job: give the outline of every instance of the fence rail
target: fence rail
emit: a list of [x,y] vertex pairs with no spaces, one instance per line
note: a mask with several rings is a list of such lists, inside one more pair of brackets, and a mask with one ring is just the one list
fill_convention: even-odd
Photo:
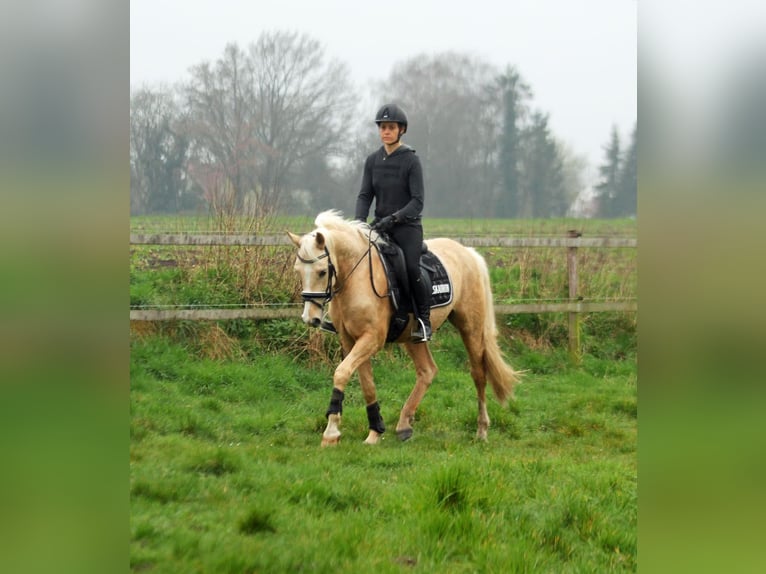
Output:
[[[637,239],[629,237],[521,237],[465,236],[467,237],[450,237],[465,246],[474,247],[544,247],[633,248],[637,248]],[[291,241],[283,235],[222,234],[222,233],[192,234],[188,233],[170,234],[162,234],[130,233],[130,245],[177,245],[216,246],[271,246],[292,245]]]
[[[577,231],[570,231],[566,237],[519,237],[469,236],[452,238],[465,246],[474,247],[567,248],[569,302],[544,303],[495,304],[495,314],[542,313],[563,312],[568,313],[570,358],[575,364],[580,362],[580,317],[582,313],[614,311],[619,312],[637,312],[636,300],[610,301],[583,301],[577,294],[577,248],[638,248],[637,239],[628,237],[601,237],[583,238]],[[269,308],[201,309],[130,309],[130,321],[201,320],[261,319],[299,318],[300,304],[289,307]],[[293,245],[285,235],[226,234],[220,233],[130,233],[130,245],[245,246],[282,246]]]
[[[259,320],[276,319],[300,319],[303,304],[297,304],[292,306],[273,309],[267,308],[246,308],[224,309],[213,308],[203,309],[130,309],[130,321],[204,320],[222,320],[245,319]],[[638,309],[635,301],[591,302],[582,301],[575,302],[553,303],[495,304],[495,314],[504,315],[526,313],[530,314],[541,313],[568,312],[581,313],[611,311],[634,312]]]

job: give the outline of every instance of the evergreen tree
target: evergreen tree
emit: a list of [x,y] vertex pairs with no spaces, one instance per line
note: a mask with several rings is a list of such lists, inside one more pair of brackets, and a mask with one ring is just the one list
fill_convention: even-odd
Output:
[[520,189],[519,217],[530,218],[558,217],[566,215],[569,205],[564,183],[563,166],[558,147],[550,132],[548,114],[537,111],[533,114],[531,125],[523,134],[523,166]]
[[178,212],[181,208],[182,193],[185,186],[182,176],[187,156],[188,140],[182,135],[175,132],[166,119],[151,141],[152,147],[158,155],[144,158],[146,172],[153,186],[149,194],[149,201],[148,210],[152,213],[171,213]]
[[143,88],[132,93],[130,100],[130,162],[131,184],[131,212],[137,214],[160,212],[164,213],[177,212],[182,206],[183,193],[186,187],[183,175],[184,166],[187,158],[188,139],[174,128],[179,118],[179,112],[169,91]]
[[499,161],[498,161],[501,178],[501,188],[497,203],[497,214],[501,217],[520,217],[523,209],[522,202],[522,193],[520,188],[521,142],[522,121],[526,113],[526,101],[531,95],[531,90],[514,67],[508,67],[505,73],[496,80],[502,92],[503,110],[503,125],[501,135]]
[[631,135],[631,141],[623,160],[618,181],[618,188],[614,203],[615,210],[614,214],[619,217],[636,216],[637,209],[637,123]]
[[621,169],[621,146],[619,134],[616,125],[613,125],[609,144],[605,148],[605,161],[599,168],[600,181],[596,186],[596,196],[598,203],[598,212],[599,216],[608,218],[617,216],[616,199],[619,193],[619,185]]

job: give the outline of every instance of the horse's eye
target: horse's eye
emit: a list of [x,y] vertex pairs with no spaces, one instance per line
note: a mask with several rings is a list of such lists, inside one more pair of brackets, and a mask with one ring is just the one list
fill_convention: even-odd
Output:
[[327,272],[326,270],[320,270],[318,274],[320,278],[322,278],[326,276]]

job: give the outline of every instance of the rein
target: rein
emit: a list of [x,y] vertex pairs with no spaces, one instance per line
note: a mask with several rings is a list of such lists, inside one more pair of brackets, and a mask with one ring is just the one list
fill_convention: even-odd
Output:
[[[370,277],[370,281],[372,288],[374,294],[380,299],[390,296],[390,290],[388,290],[382,295],[377,292],[373,275],[373,268],[371,256],[370,255],[369,273]],[[369,240],[368,253],[371,252],[372,246],[374,246],[380,255],[379,249],[376,243],[372,241],[371,236]]]

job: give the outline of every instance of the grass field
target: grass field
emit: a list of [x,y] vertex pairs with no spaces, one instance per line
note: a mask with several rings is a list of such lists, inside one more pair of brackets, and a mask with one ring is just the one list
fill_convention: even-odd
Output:
[[589,572],[636,571],[636,356],[616,361],[585,357],[582,368],[570,369],[563,354],[553,351],[510,357],[515,368],[534,368],[517,389],[517,400],[505,411],[494,400],[488,405],[492,423],[487,444],[475,442],[476,418],[475,394],[459,339],[450,326],[439,332],[432,346],[441,371],[419,409],[413,440],[400,444],[392,431],[414,376],[400,350],[389,347],[375,362],[380,401],[389,431],[378,447],[363,446],[367,422],[361,392],[355,381],[347,388],[341,445],[333,450],[318,448],[331,386],[331,365],[294,360],[285,354],[267,353],[256,358],[218,361],[203,359],[175,339],[159,334],[133,336],[131,354],[131,568],[138,572]]
[[[438,332],[431,346],[440,371],[419,409],[411,441],[400,443],[393,432],[400,409],[412,387],[415,373],[400,348],[388,347],[373,361],[379,400],[388,431],[377,448],[361,444],[368,431],[364,403],[355,377],[346,390],[341,446],[334,449],[319,449],[339,348],[334,336],[308,331],[298,320],[144,323],[131,324],[131,441],[130,445],[131,569],[137,572],[291,572],[457,572],[625,572],[636,571],[637,475],[637,410],[636,323],[634,314],[596,313],[582,316],[582,365],[570,367],[566,352],[566,314],[499,316],[500,344],[515,369],[528,371],[508,410],[491,400],[488,405],[492,423],[487,444],[474,441],[477,413],[475,392],[460,338],[450,325]],[[235,305],[297,302],[292,248],[203,248],[142,246],[131,248],[130,305]],[[485,249],[496,303],[567,297],[565,249]],[[569,228],[588,235],[635,235],[635,222],[561,220],[545,222],[429,220],[425,235],[564,235]],[[635,249],[582,250],[579,255],[580,293],[587,298],[636,297]],[[161,218],[133,218],[131,231],[249,230],[239,222]],[[309,231],[313,218],[281,219],[252,232]]]

